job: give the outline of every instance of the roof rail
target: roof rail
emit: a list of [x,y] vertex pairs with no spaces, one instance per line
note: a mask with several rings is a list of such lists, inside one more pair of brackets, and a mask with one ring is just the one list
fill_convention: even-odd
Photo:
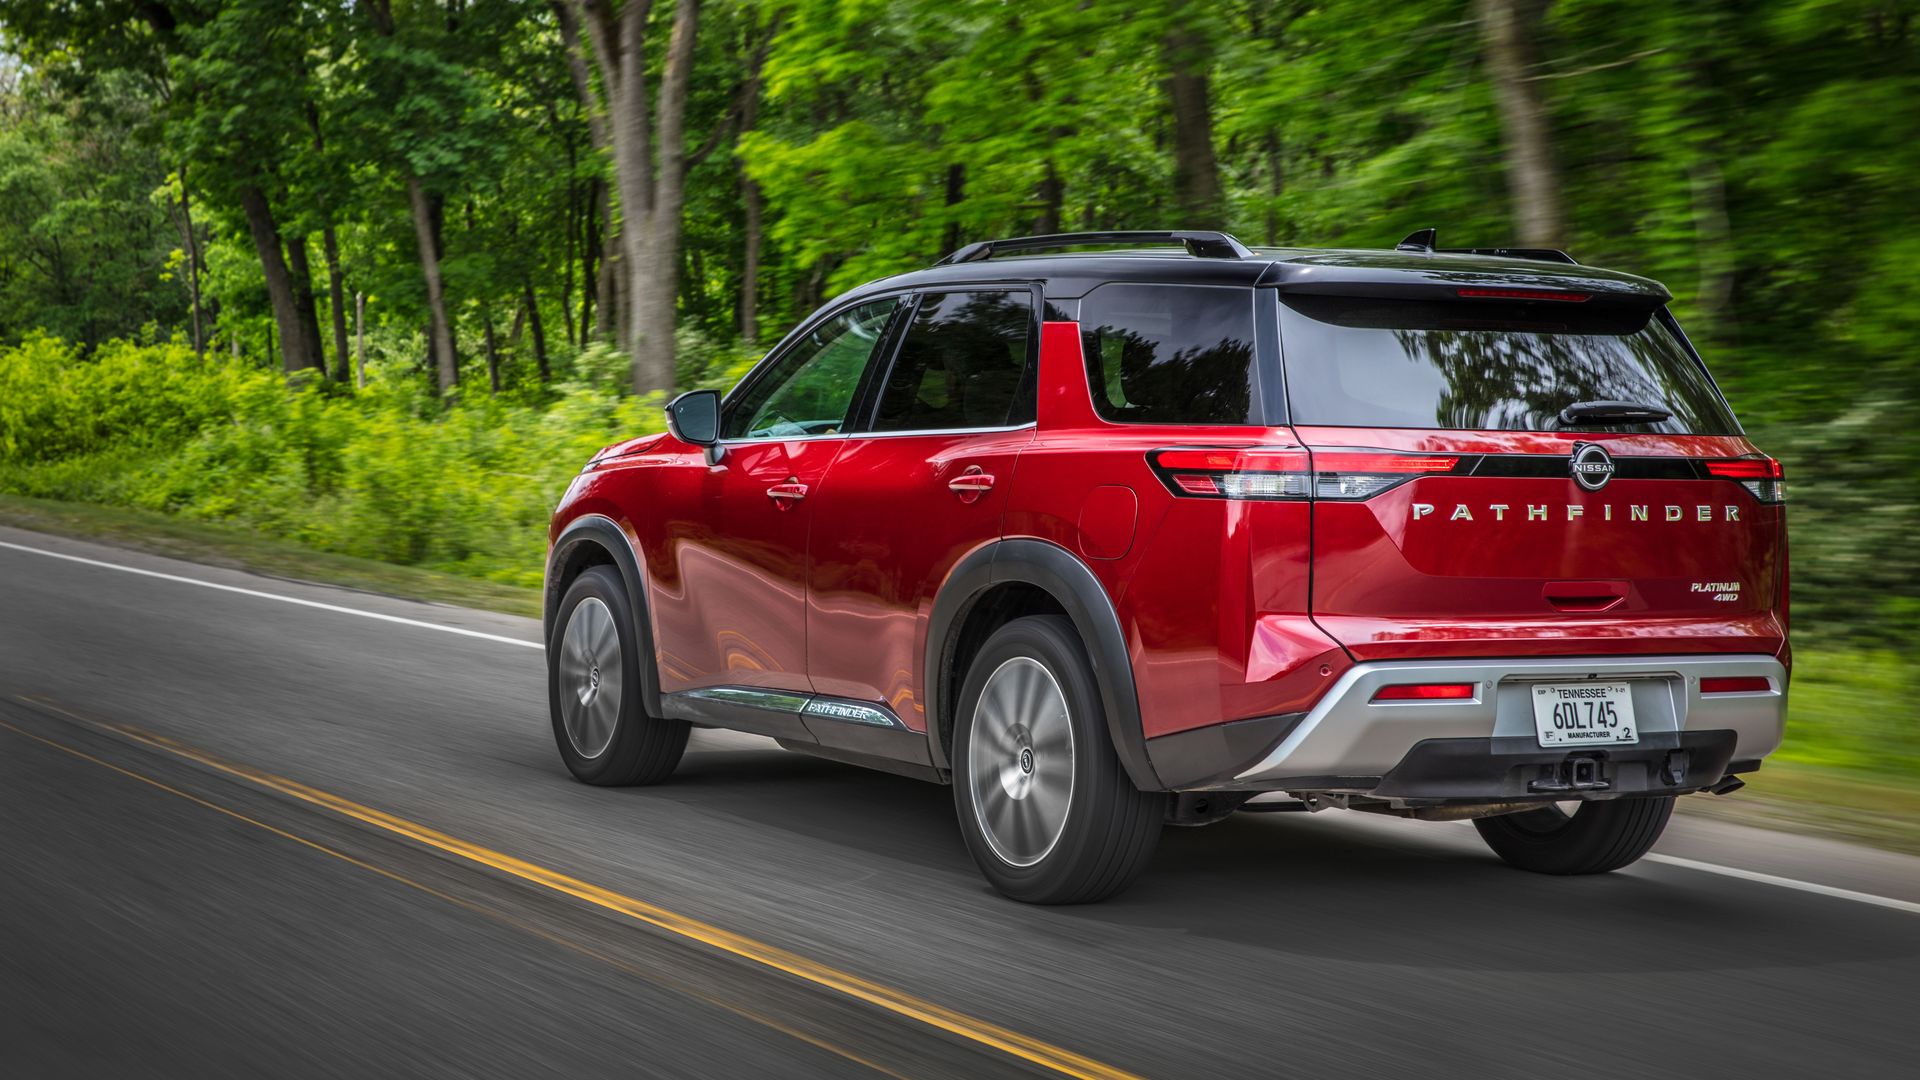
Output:
[[1437,239],[1437,229],[1425,228],[1413,232],[1395,246],[1397,251],[1432,254],[1471,254],[1528,260],[1576,264],[1576,260],[1564,251],[1546,248],[1505,247],[1440,249],[1435,247]]
[[1139,243],[1182,244],[1190,256],[1205,258],[1242,259],[1251,257],[1253,253],[1234,237],[1219,231],[1200,230],[1196,231],[1119,231],[1064,233],[976,242],[958,249],[939,261],[936,266],[985,260],[997,254],[1085,245]]

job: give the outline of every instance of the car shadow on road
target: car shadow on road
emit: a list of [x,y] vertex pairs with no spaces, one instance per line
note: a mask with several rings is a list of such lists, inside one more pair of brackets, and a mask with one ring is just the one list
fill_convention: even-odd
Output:
[[[1239,815],[1203,828],[1167,828],[1151,866],[1129,891],[1103,904],[1043,909],[1007,905],[1010,920],[1111,926],[1189,935],[1267,951],[1381,965],[1538,973],[1544,966],[1575,962],[1584,973],[1706,972],[1772,967],[1809,967],[1920,954],[1920,925],[1901,914],[1685,870],[1565,878],[1528,874],[1502,866],[1466,826],[1384,821],[1351,822],[1342,810],[1319,815]],[[690,753],[673,782],[643,795],[863,853],[863,857],[907,863],[955,880],[955,904],[972,904],[984,890],[955,827],[949,788],[768,748]],[[1823,924],[1819,934],[1805,932],[1815,918]]]

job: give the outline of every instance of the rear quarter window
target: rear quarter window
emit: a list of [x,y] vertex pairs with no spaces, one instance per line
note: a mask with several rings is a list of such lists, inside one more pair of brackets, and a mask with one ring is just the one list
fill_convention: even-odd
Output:
[[1664,322],[1647,309],[1604,303],[1575,304],[1416,300],[1307,295],[1281,295],[1281,335],[1290,413],[1295,424],[1430,429],[1561,430],[1560,411],[1578,401],[1621,401],[1654,405],[1673,414],[1654,424],[1579,425],[1579,429],[1722,435],[1738,433],[1738,426],[1707,373]]
[[1095,287],[1082,301],[1079,318],[1095,411],[1105,420],[1122,423],[1243,425],[1260,423],[1255,365],[1254,292],[1250,288],[1116,283]]

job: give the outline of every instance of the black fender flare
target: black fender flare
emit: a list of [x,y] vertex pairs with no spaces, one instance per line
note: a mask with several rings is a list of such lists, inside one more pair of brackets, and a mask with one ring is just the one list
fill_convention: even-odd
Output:
[[990,543],[970,553],[954,567],[936,595],[929,619],[924,661],[927,734],[931,759],[936,769],[951,769],[940,735],[945,704],[938,689],[945,680],[957,632],[976,600],[995,585],[1021,581],[1046,591],[1065,609],[1087,650],[1099,686],[1111,740],[1130,778],[1141,790],[1166,790],[1148,756],[1126,638],[1112,602],[1094,572],[1066,548],[1039,539],[1013,538]]
[[621,576],[636,620],[638,650],[642,659],[641,684],[642,702],[650,716],[662,716],[657,661],[644,572],[631,540],[618,523],[601,514],[584,514],[570,522],[555,539],[549,551],[543,583],[543,644],[551,651],[555,617],[565,591],[561,587],[563,572],[583,544],[592,544],[606,551]]

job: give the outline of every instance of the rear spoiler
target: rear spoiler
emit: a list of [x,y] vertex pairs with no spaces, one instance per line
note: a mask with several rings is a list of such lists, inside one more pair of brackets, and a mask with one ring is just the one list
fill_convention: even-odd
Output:
[[1462,248],[1439,249],[1434,246],[1437,240],[1437,229],[1425,228],[1410,234],[1395,247],[1396,251],[1436,254],[1465,254],[1550,262],[1578,265],[1576,260],[1566,252],[1558,249],[1522,247]]

